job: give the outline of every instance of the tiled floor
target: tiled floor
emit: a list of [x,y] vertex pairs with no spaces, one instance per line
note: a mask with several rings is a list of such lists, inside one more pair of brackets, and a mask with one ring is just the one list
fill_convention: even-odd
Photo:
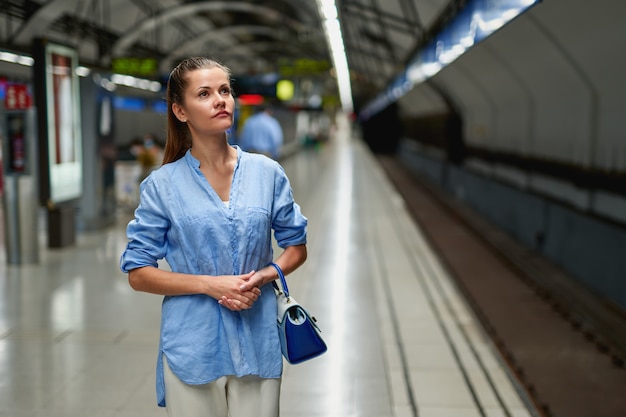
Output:
[[[285,366],[280,416],[286,417],[501,417],[525,417],[531,415],[476,321],[395,193],[362,143],[351,138],[343,123],[335,139],[320,149],[305,151],[283,161],[296,197],[309,221],[309,259],[305,265],[289,277],[291,293],[317,316],[330,350],[323,356],[301,365]],[[155,406],[154,369],[158,339],[160,297],[132,291],[118,267],[118,258],[125,244],[124,228],[130,214],[121,211],[116,227],[96,232],[78,233],[76,246],[59,250],[42,248],[38,265],[0,266],[0,416],[23,417],[128,417],[165,416],[165,411]]]

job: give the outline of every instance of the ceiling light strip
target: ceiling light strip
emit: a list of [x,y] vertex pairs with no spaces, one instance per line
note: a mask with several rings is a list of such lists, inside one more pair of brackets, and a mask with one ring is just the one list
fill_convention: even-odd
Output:
[[353,104],[351,86],[350,75],[340,23],[338,19],[337,7],[334,0],[318,0],[318,10],[323,21],[323,25],[335,70],[338,88],[343,110],[347,112],[353,112]]

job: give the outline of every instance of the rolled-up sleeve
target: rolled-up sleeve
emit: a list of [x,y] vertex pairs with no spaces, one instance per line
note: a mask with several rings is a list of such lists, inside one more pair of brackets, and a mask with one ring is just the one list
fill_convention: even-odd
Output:
[[167,250],[167,241],[166,236],[170,223],[163,209],[165,205],[160,201],[163,197],[153,180],[149,178],[142,184],[140,202],[135,212],[135,218],[128,223],[127,231],[128,244],[120,259],[120,267],[123,272],[127,272],[133,269],[146,266],[157,266],[159,260],[164,258]]
[[284,248],[297,245],[306,244],[307,240],[307,219],[301,212],[299,205],[294,201],[293,194],[289,181],[282,167],[278,166],[278,170],[275,179],[273,216],[272,221],[272,227],[274,230],[274,236],[279,247]]

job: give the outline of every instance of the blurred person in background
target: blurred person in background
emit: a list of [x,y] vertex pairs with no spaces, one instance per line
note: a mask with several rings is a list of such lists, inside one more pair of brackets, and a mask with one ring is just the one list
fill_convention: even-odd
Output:
[[141,169],[139,180],[141,182],[155,169],[158,167],[162,159],[162,152],[160,147],[153,134],[147,133],[144,136],[142,141],[138,149],[137,160],[140,165]]
[[256,109],[256,113],[248,118],[245,122],[239,140],[239,144],[245,151],[264,154],[276,160],[280,157],[280,150],[283,144],[283,133],[282,128],[277,119],[273,117],[270,107],[262,105]]

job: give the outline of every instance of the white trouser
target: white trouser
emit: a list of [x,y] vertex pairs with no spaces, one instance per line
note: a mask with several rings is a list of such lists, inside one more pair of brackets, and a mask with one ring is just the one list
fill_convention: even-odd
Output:
[[200,385],[191,385],[183,383],[170,369],[164,356],[163,358],[165,387],[166,397],[166,408],[168,417],[278,417],[281,379],[266,379],[255,376],[236,377],[230,376],[222,377],[211,383]]

